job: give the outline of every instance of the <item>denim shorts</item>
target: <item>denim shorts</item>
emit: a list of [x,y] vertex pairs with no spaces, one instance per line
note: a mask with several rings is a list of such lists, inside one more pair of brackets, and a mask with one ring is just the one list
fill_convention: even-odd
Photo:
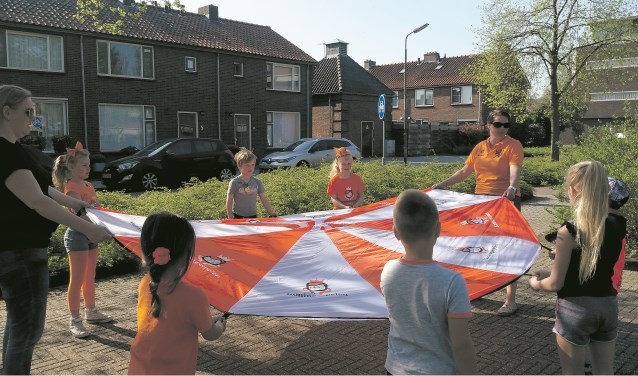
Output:
[[610,342],[616,339],[618,331],[618,304],[616,296],[600,297],[581,296],[577,297],[558,298],[556,304],[556,319],[553,332],[562,337],[567,341],[577,346],[587,346],[591,341],[596,342]]
[[84,234],[75,230],[68,228],[64,235],[64,245],[67,251],[67,252],[82,251],[97,249],[98,245],[96,243],[92,243]]

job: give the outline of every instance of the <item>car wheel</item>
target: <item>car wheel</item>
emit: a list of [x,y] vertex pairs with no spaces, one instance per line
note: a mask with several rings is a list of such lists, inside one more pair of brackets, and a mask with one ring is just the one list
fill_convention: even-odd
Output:
[[232,169],[227,167],[225,167],[221,169],[217,176],[219,180],[224,181],[232,179],[234,177],[234,173]]
[[303,160],[301,160],[301,161],[297,163],[297,167],[310,167],[309,163],[307,161]]
[[153,171],[146,171],[142,174],[140,182],[141,184],[141,188],[145,189],[146,190],[152,190],[157,188],[159,183],[159,179],[157,173]]

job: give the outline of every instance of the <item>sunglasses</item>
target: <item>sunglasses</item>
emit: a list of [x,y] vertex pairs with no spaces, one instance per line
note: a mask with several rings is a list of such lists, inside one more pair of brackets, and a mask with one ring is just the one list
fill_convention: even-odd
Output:
[[35,109],[33,108],[29,108],[25,110],[24,111],[25,115],[30,118],[35,117]]
[[507,129],[508,128],[509,128],[511,124],[509,122],[505,123],[497,122],[493,122],[492,124],[495,128],[499,128],[503,127]]

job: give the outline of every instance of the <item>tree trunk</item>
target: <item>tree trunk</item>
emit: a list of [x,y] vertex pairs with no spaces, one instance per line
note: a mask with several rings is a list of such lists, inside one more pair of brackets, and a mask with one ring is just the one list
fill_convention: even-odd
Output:
[[551,161],[559,161],[559,156],[560,152],[559,148],[560,124],[559,101],[560,97],[558,92],[557,71],[557,67],[553,66],[550,75],[550,95],[551,117]]

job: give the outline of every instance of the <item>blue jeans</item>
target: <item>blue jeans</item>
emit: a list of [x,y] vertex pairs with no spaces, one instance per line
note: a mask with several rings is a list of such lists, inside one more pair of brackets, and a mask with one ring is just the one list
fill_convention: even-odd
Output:
[[0,251],[0,287],[6,306],[6,321],[4,334],[2,359],[3,363],[2,374],[29,374],[34,348],[41,337],[44,329],[49,282],[47,248],[31,248],[15,250]]

